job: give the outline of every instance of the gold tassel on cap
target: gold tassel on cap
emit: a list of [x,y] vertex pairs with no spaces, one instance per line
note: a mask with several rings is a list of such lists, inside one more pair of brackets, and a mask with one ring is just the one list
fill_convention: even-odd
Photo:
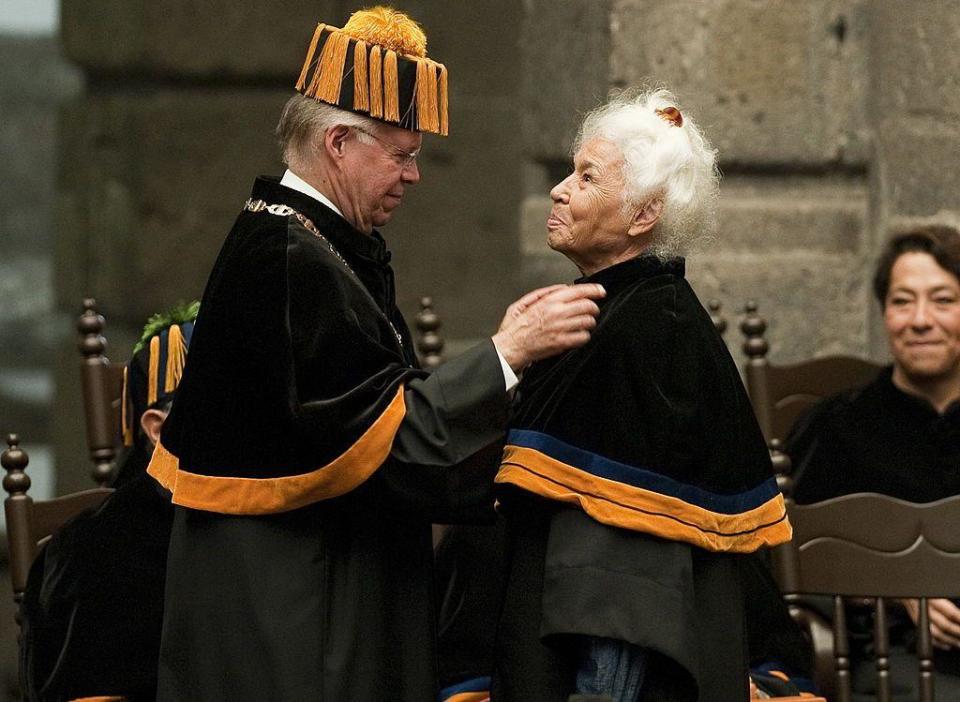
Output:
[[314,77],[305,95],[307,95],[331,104],[338,104],[341,90],[346,54],[349,47],[350,37],[340,32],[333,32],[328,38],[324,45]]
[[361,41],[357,41],[355,45],[354,58],[354,90],[353,109],[369,111],[369,84],[367,68],[367,48],[365,42]]
[[131,412],[128,406],[129,402],[129,388],[128,367],[125,366],[123,370],[123,376],[121,402],[121,426],[123,445],[127,447],[133,446],[133,430],[130,416]]
[[[448,88],[446,68],[426,56],[427,40],[423,29],[404,12],[385,6],[379,6],[354,12],[342,28],[326,24],[317,24],[295,88],[306,97],[407,128],[447,135]],[[342,90],[351,70],[353,74],[352,101],[346,98],[351,92]],[[352,60],[347,61],[347,51],[352,51]]]
[[437,133],[439,126],[437,95],[436,64],[426,59],[419,59],[417,63],[417,71],[415,88],[417,112],[417,129]]
[[150,339],[148,373],[148,390],[147,405],[149,406],[155,403],[157,399],[158,393],[160,350],[160,339],[158,335]]
[[388,50],[385,53],[383,64],[384,102],[384,112],[383,117],[385,120],[397,123],[400,119],[399,108],[399,94],[398,75],[397,56],[396,52]]
[[169,327],[168,336],[166,374],[165,373],[164,393],[170,393],[176,389],[182,376],[186,360],[187,348],[180,326],[174,324]]
[[318,24],[310,44],[308,50],[299,78],[296,85],[296,90],[302,91],[306,83],[306,79],[312,64],[317,45],[324,29],[326,25],[322,23]]
[[378,118],[383,117],[383,97],[381,57],[380,47],[374,45],[371,49],[369,57],[369,81],[370,91],[369,93],[370,105],[369,113],[371,117]]
[[444,136],[448,135],[448,75],[446,67],[442,64],[439,64],[440,71],[439,90],[439,103],[438,107],[439,117],[439,134]]

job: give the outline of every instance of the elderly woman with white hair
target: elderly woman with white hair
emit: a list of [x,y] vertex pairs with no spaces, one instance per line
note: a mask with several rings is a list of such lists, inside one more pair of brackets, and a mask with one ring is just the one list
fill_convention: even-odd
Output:
[[497,480],[511,543],[504,604],[498,629],[494,700],[563,701],[572,693],[605,695],[619,702],[642,700],[734,701],[748,698],[744,606],[738,561],[747,553],[789,540],[791,532],[763,439],[731,356],[684,276],[683,253],[693,241],[711,231],[719,178],[715,151],[668,91],[654,90],[618,96],[586,117],[576,141],[573,172],[551,190],[553,206],[547,222],[547,245],[568,257],[584,275],[577,283],[600,283],[607,291],[589,344],[528,368],[517,390],[507,442]]

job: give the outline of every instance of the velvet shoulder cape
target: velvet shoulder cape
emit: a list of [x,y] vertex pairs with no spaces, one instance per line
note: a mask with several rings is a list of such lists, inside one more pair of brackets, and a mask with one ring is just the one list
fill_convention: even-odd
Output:
[[149,473],[171,492],[174,504],[224,514],[266,514],[284,512],[347,493],[368,479],[387,458],[404,413],[404,380],[417,374],[406,328],[394,305],[389,255],[378,235],[362,235],[317,201],[261,177],[222,248],[205,289],[186,367],[173,407],[149,467]]
[[643,256],[609,268],[579,282],[598,282],[608,290],[591,341],[585,346],[528,368],[519,387],[497,482],[552,500],[578,507],[600,523],[692,544],[714,552],[747,552],[789,540],[791,531],[763,438],[738,373],[723,341],[683,275],[683,260],[662,262],[651,256]]

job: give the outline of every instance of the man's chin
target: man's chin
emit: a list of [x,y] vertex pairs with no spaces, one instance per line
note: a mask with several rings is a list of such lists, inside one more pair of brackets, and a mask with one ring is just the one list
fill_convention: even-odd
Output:
[[375,227],[381,227],[387,224],[392,218],[394,209],[389,210],[378,210],[372,217],[372,221]]

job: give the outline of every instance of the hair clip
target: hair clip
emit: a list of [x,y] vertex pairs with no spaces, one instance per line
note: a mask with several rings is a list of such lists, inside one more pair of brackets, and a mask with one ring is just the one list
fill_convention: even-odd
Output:
[[675,107],[672,106],[655,110],[657,115],[672,125],[672,126],[681,127],[683,123],[683,118],[681,112]]

